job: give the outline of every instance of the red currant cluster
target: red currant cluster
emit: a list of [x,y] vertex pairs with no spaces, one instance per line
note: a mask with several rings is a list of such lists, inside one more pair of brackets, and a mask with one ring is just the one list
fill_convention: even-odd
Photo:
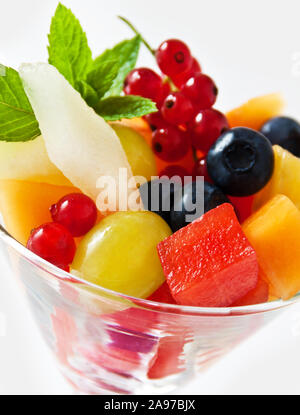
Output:
[[[197,160],[192,174],[204,176],[208,180],[205,161],[205,156],[211,146],[222,133],[229,128],[226,117],[220,112],[212,108],[217,98],[218,90],[213,80],[208,76],[202,73],[200,65],[192,55],[187,45],[180,40],[170,39],[161,44],[155,54],[157,63],[164,76],[159,75],[149,68],[137,68],[130,72],[125,82],[124,93],[130,95],[138,95],[151,99],[156,102],[159,111],[145,117],[153,131],[152,147],[157,157],[166,162],[171,163],[179,162],[188,152],[191,147],[202,154],[204,158]],[[174,165],[170,170],[175,171]]]
[[56,203],[50,207],[50,212],[53,222],[46,223],[33,230],[27,243],[27,248],[44,259],[68,272],[69,266],[72,262],[75,256],[76,248],[74,237],[80,237],[86,234],[95,225],[97,218],[97,208],[94,202],[86,195],[78,193],[74,193],[65,196]]

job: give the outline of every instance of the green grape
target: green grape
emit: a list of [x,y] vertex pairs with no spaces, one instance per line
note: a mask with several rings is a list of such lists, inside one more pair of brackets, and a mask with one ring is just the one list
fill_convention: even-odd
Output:
[[146,298],[162,285],[165,279],[156,248],[158,243],[171,235],[171,230],[165,221],[153,212],[144,211],[140,212],[118,212],[105,218],[88,233],[79,244],[75,258],[71,268],[84,279],[100,286],[132,296],[142,298]]

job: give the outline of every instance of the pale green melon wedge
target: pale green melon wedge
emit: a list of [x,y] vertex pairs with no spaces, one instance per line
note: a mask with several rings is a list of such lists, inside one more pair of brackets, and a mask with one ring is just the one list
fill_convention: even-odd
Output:
[[[132,178],[132,172],[125,154],[118,137],[112,128],[86,104],[80,95],[52,65],[41,63],[37,64],[23,64],[19,71],[21,77],[24,83],[25,89],[38,121],[45,143],[49,158],[72,184],[80,189],[96,201],[100,191],[97,187],[97,181],[105,175],[115,180],[117,190],[116,196],[119,201],[126,189],[120,189],[119,180],[119,169],[126,169],[128,178]],[[101,205],[97,207],[101,210]]]
[[46,183],[51,184],[65,186],[70,185],[70,182],[66,179],[62,173],[50,160],[45,147],[45,144],[41,136],[29,142],[0,142],[0,179],[12,179]]

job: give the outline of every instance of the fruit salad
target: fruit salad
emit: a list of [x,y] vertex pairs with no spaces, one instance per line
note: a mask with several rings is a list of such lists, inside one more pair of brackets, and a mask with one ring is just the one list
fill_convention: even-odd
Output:
[[[277,299],[288,300],[300,291],[300,123],[283,114],[284,103],[280,94],[271,94],[251,99],[241,106],[226,113],[220,111],[216,105],[218,88],[186,44],[178,39],[165,39],[157,49],[153,48],[127,19],[121,18],[134,33],[133,37],[93,57],[85,33],[77,19],[69,9],[60,3],[51,22],[47,63],[23,63],[18,70],[2,65],[0,81],[0,207],[5,229],[15,239],[44,260],[63,270],[71,285],[82,281],[129,296],[172,305],[206,307],[232,307],[253,305]],[[136,65],[141,46],[147,48],[157,66],[156,70]]]

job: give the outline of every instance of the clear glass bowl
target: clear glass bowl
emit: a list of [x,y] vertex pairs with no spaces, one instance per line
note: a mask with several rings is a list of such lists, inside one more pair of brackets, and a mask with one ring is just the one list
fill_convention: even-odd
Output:
[[0,248],[4,250],[14,275],[18,277],[25,289],[31,309],[46,342],[56,356],[62,373],[78,393],[89,394],[159,394],[170,393],[189,381],[200,375],[202,371],[217,359],[278,315],[284,308],[298,301],[300,297],[296,296],[290,301],[276,301],[253,306],[229,308],[206,308],[169,305],[133,298],[104,289],[71,276],[36,256],[4,232],[0,230]]

